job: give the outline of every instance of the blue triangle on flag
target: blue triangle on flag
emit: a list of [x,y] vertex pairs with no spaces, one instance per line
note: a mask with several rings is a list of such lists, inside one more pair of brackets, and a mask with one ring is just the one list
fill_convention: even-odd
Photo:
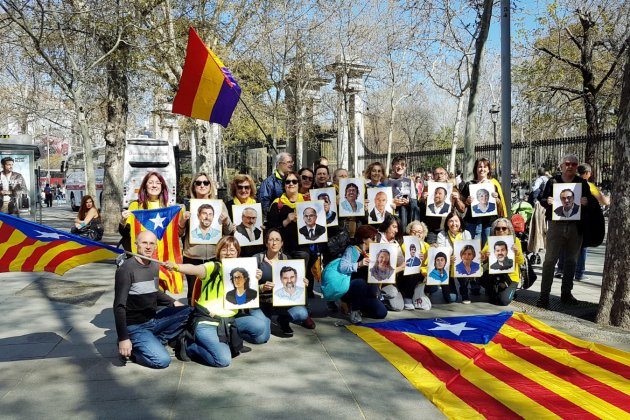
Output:
[[153,232],[156,236],[158,240],[161,240],[167,228],[177,213],[181,210],[181,206],[173,206],[169,207],[149,210],[134,210],[132,212],[141,225],[146,229]]
[[430,336],[478,344],[486,344],[491,341],[507,320],[512,316],[512,312],[505,311],[498,314],[488,315],[463,316],[431,319],[406,319],[377,323],[362,323],[356,325],[377,329]]

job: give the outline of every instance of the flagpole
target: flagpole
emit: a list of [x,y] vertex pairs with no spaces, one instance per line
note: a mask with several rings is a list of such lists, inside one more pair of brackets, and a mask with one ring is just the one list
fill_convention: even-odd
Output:
[[278,154],[278,152],[272,141],[272,140],[271,136],[266,134],[266,133],[258,121],[245,102],[242,97],[242,95],[239,96],[239,101],[243,104],[245,108],[263,134],[266,140],[270,147],[274,150],[275,154]]

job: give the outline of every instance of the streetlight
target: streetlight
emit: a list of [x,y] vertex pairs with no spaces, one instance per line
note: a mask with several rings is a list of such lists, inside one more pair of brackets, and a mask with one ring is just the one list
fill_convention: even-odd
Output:
[[497,152],[498,154],[497,138],[496,127],[497,123],[498,115],[500,111],[500,107],[494,103],[489,110],[491,118],[493,125],[494,150],[495,164],[495,171],[499,174],[498,167],[498,157]]

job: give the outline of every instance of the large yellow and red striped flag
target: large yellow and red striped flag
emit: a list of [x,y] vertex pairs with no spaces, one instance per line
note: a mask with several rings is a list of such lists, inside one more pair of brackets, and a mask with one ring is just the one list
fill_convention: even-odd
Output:
[[630,418],[630,353],[579,339],[560,332],[525,314],[504,312],[499,314],[423,320],[418,319],[356,325],[347,327],[368,343],[389,361],[421,392],[449,418],[489,418],[500,419],[523,418],[564,418],[585,419],[606,418],[613,419]]
[[[161,261],[172,261],[179,264],[182,264],[182,255],[179,236],[179,219],[183,211],[181,207],[177,206],[147,210],[133,210],[128,222],[131,227],[131,235],[132,251],[137,254],[137,248],[135,244],[135,239],[138,233],[144,230],[149,230],[156,234],[157,240],[157,248],[153,257]],[[183,277],[182,273],[167,270],[160,264],[159,280],[160,287],[173,293],[177,294],[183,292]]]
[[52,272],[62,276],[68,270],[77,266],[116,257],[124,251],[110,246],[13,216],[0,212],[0,272]]
[[241,89],[230,72],[221,61],[203,42],[194,29],[190,26],[186,57],[178,90],[173,102],[172,112],[215,123],[227,127],[241,94]]

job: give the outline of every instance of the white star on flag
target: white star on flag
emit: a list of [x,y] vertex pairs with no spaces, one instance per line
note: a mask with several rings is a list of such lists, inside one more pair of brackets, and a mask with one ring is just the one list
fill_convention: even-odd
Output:
[[428,330],[436,331],[441,330],[449,331],[458,336],[460,336],[461,332],[467,330],[476,330],[477,328],[466,327],[467,322],[463,322],[456,324],[452,324],[437,322],[434,323],[439,326]]
[[60,239],[61,236],[57,233],[53,232],[46,232],[36,231],[38,230],[34,231],[38,233],[37,239],[38,238],[45,238]]
[[167,219],[165,217],[161,217],[159,213],[153,218],[148,220],[154,223],[154,229],[158,228],[156,227],[164,228],[163,223],[164,219],[165,220]]

